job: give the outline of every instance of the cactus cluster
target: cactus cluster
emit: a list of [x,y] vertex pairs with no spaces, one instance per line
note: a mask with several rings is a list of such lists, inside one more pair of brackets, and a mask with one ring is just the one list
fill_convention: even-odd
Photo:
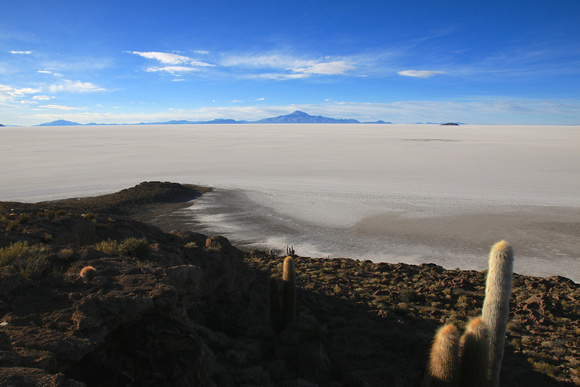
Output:
[[293,257],[287,256],[284,261],[282,281],[279,280],[278,276],[272,275],[269,282],[269,298],[270,320],[272,327],[277,334],[281,332],[294,320],[296,305],[296,284],[295,263]]
[[437,331],[430,354],[429,363],[423,386],[498,386],[509,310],[509,301],[512,288],[513,264],[513,250],[504,240],[497,243],[492,247],[489,258],[489,270],[487,275],[485,297],[481,316],[473,319],[468,323],[464,334],[460,337],[457,328],[452,324],[448,324],[442,327]]

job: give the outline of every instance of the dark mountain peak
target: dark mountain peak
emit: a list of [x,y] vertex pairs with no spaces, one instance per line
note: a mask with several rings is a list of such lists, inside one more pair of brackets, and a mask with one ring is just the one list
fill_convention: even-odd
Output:
[[55,121],[41,124],[36,126],[78,126],[83,125],[78,123],[60,119]]
[[276,117],[264,119],[255,122],[258,123],[361,123],[354,119],[339,119],[331,118],[320,116],[313,116],[301,111],[294,111],[293,113]]
[[312,116],[304,112],[296,110],[287,116],[292,116],[296,117],[300,116],[301,117],[312,117]]

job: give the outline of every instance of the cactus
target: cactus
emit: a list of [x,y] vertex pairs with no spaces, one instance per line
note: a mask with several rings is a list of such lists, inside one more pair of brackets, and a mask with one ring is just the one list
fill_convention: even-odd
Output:
[[491,386],[495,387],[499,385],[499,381],[509,310],[509,302],[512,288],[513,266],[513,250],[506,241],[497,242],[492,248],[489,257],[489,269],[487,275],[485,297],[481,317],[473,319],[469,322],[459,344],[457,337],[457,328],[450,324],[444,326],[437,332],[433,345],[427,374],[424,381],[423,386],[475,386],[484,387]]
[[285,325],[290,324],[294,320],[296,305],[296,284],[295,263],[292,257],[289,256],[285,258],[283,267],[282,298],[282,315]]
[[271,276],[269,284],[269,299],[270,321],[274,330],[279,334],[282,331],[294,320],[296,305],[296,279],[294,259],[289,256],[285,258],[283,268],[283,275],[280,290],[280,282],[277,276]]
[[87,280],[91,280],[95,277],[97,272],[95,268],[92,266],[86,266],[80,271],[79,276],[82,278]]
[[485,297],[482,312],[482,319],[489,332],[489,355],[488,378],[491,386],[498,386],[500,374],[501,364],[503,357],[504,346],[509,310],[509,304],[512,287],[513,265],[513,252],[511,247],[506,241],[502,241],[495,244],[490,251],[489,260],[489,269],[487,275]]
[[488,374],[489,360],[489,339],[487,327],[480,316],[469,321],[460,342],[460,353],[461,365],[460,378],[462,387],[485,387],[489,386]]
[[277,276],[273,275],[270,279],[269,284],[269,302],[270,322],[275,332],[279,334],[284,328],[282,321],[282,308],[280,296],[279,285],[279,281]]
[[423,385],[424,386],[459,386],[459,371],[460,367],[459,348],[459,333],[457,327],[452,324],[446,324],[437,331],[431,350],[428,368]]

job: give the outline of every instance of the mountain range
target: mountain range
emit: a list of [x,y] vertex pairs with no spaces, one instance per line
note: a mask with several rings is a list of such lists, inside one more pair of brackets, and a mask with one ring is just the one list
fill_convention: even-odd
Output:
[[[155,125],[178,124],[231,124],[254,123],[327,123],[338,124],[336,123],[358,124],[362,123],[355,119],[341,119],[318,116],[313,116],[301,111],[296,111],[291,114],[268,118],[256,121],[248,121],[229,119],[216,119],[209,121],[198,121],[176,120],[161,122],[154,122],[148,123],[142,122],[136,125]],[[97,123],[83,124],[60,119],[58,120],[37,125],[38,126],[83,126],[106,125],[116,125],[114,124],[95,124]],[[373,122],[361,122],[364,124],[370,123],[375,124],[391,124],[391,122],[387,122],[381,120]]]

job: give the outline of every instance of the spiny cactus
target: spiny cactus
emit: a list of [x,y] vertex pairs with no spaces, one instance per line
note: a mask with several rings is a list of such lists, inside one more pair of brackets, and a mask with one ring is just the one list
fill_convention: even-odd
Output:
[[459,386],[459,371],[460,367],[459,350],[459,341],[460,339],[458,330],[456,326],[452,324],[446,324],[437,331],[431,350],[428,368],[423,385],[432,387],[441,386]]
[[487,328],[481,317],[477,317],[470,320],[460,341],[460,358],[461,362],[460,383],[461,387],[485,387],[489,386],[488,374],[489,360],[489,337]]
[[294,320],[296,305],[296,284],[295,263],[293,258],[289,256],[285,258],[283,268],[283,275],[280,290],[280,282],[277,276],[271,276],[269,286],[269,297],[270,321],[274,330],[279,333],[283,330]]
[[[431,356],[426,377],[423,386],[446,386],[479,387],[498,386],[506,333],[509,310],[509,303],[512,287],[513,265],[513,250],[506,241],[497,242],[492,248],[489,257],[489,270],[487,275],[485,297],[481,316],[470,321],[455,350],[456,328],[449,324],[440,328],[436,335],[431,352]],[[452,372],[459,366],[457,374]]]
[[84,279],[91,280],[95,277],[97,272],[95,268],[92,266],[86,266],[80,271],[79,276]]
[[506,241],[502,241],[495,244],[490,251],[489,260],[489,270],[487,275],[485,297],[482,312],[482,319],[489,330],[489,360],[488,377],[492,386],[498,386],[500,374],[501,364],[503,357],[504,346],[509,310],[509,304],[512,287],[513,267],[513,252],[511,247]]
[[279,285],[279,281],[278,276],[272,275],[269,282],[269,302],[270,322],[273,328],[276,333],[280,333],[284,328],[282,318],[282,308],[280,296]]
[[289,256],[285,258],[283,268],[282,296],[283,314],[282,312],[283,319],[286,325],[293,321],[295,316],[296,302],[296,284],[295,263],[292,257]]

